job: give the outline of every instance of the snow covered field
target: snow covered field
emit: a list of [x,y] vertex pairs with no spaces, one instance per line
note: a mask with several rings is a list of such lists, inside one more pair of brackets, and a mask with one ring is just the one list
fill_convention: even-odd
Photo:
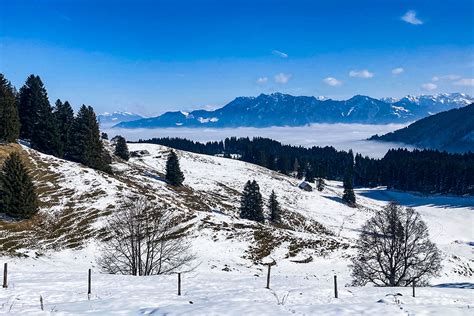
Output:
[[[342,187],[341,182],[331,181],[323,192],[306,192],[297,188],[298,180],[244,162],[177,151],[185,177],[186,191],[175,192],[158,177],[164,170],[167,147],[145,144],[130,144],[130,150],[147,150],[151,154],[140,158],[133,158],[129,163],[115,162],[116,175],[111,177],[60,159],[34,153],[38,161],[49,161],[48,172],[58,173],[55,191],[67,194],[67,198],[58,200],[55,208],[42,208],[42,213],[61,212],[62,207],[73,200],[82,217],[95,210],[114,209],[127,194],[145,189],[164,203],[173,205],[186,214],[192,213],[189,235],[198,258],[196,270],[183,275],[182,296],[176,296],[177,275],[145,277],[102,275],[96,261],[99,254],[96,238],[87,239],[83,248],[40,249],[43,255],[37,256],[34,248],[22,251],[29,257],[0,257],[0,263],[9,262],[9,289],[0,289],[0,313],[40,315],[40,295],[44,302],[44,313],[64,314],[185,315],[275,315],[286,314],[309,315],[383,315],[473,315],[474,295],[474,254],[474,197],[424,196],[387,190],[383,188],[356,190],[359,208],[351,208],[341,203]],[[443,252],[443,270],[440,277],[432,280],[433,287],[418,288],[416,298],[411,297],[411,288],[348,287],[351,281],[348,265],[354,250],[352,246],[361,226],[374,210],[381,208],[392,199],[419,211],[429,227],[431,238]],[[265,201],[274,189],[289,221],[292,217],[291,229],[283,229],[254,223],[238,218],[239,193],[248,179],[257,179]],[[250,258],[260,251],[264,241],[256,238],[262,231],[276,241],[269,253],[256,261],[263,262],[275,260],[277,265],[272,267],[271,290],[266,289],[266,267]],[[91,267],[93,271],[91,299],[87,299],[87,271]],[[340,298],[334,299],[333,278],[337,273]],[[313,228],[315,220],[333,234],[326,234]],[[103,224],[103,217],[98,217],[91,227],[98,228]],[[309,244],[294,252],[294,245]],[[311,258],[308,263],[295,262]],[[61,237],[54,242],[61,243]]]
[[283,274],[276,266],[273,273],[270,290],[265,288],[265,277],[259,271],[255,274],[217,271],[184,274],[182,284],[182,296],[177,295],[176,275],[168,276],[133,277],[92,274],[92,294],[89,301],[87,294],[87,271],[66,273],[52,272],[40,273],[33,270],[26,272],[11,272],[10,289],[1,289],[1,298],[0,313],[40,315],[40,294],[44,304],[44,314],[130,315],[324,315],[451,315],[472,315],[473,303],[473,289],[439,288],[417,288],[414,299],[410,288],[403,288],[343,287],[343,279],[339,285],[339,298],[335,300],[330,278],[323,277],[317,270],[314,274],[305,275],[301,272],[294,275]]

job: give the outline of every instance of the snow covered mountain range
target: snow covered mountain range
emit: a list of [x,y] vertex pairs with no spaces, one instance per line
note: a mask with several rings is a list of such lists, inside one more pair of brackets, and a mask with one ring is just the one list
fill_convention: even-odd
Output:
[[238,97],[223,107],[212,111],[202,110],[196,110],[188,113],[182,111],[168,112],[156,117],[122,121],[113,127],[128,128],[188,127],[259,127],[282,126],[301,126],[313,123],[352,123],[375,124],[400,123],[409,122],[443,111],[464,106],[474,102],[474,98],[468,95],[460,93],[416,96],[408,96],[400,99],[386,98],[380,100],[366,96],[358,95],[346,100],[335,100],[309,96],[295,96],[279,93],[274,93],[269,95],[263,94],[256,97]]

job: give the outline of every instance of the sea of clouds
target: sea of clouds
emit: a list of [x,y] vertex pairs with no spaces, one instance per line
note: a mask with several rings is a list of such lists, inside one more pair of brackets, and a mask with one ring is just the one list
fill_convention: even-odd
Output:
[[407,125],[391,124],[383,125],[347,124],[313,124],[309,126],[297,127],[281,127],[259,128],[244,127],[238,128],[167,128],[145,129],[124,129],[110,128],[102,129],[111,137],[118,135],[124,136],[127,140],[134,141],[141,139],[149,139],[155,137],[174,137],[185,138],[201,142],[221,140],[231,136],[242,137],[267,137],[281,142],[285,144],[295,145],[299,145],[307,147],[316,146],[332,146],[340,150],[347,150],[351,149],[355,152],[375,158],[382,158],[390,148],[398,148],[400,147],[412,149],[413,147],[402,144],[371,141],[365,140],[373,135],[377,134],[381,135],[401,128]]

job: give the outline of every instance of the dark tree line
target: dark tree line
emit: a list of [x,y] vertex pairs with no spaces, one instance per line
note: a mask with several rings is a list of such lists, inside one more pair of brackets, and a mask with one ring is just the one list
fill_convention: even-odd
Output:
[[371,187],[379,185],[385,185],[389,188],[410,191],[416,191],[424,193],[435,193],[465,195],[474,195],[474,153],[458,154],[454,154],[432,150],[416,150],[410,151],[406,149],[393,149],[388,151],[382,159],[378,160],[358,155],[355,157],[354,176],[354,184],[358,186],[366,186]]
[[[263,166],[267,168],[287,174],[293,174],[310,182],[318,178],[323,178],[340,181],[345,179],[348,185],[371,187],[384,185],[390,188],[427,193],[437,193],[462,195],[469,194],[474,194],[474,154],[470,152],[465,154],[453,154],[431,150],[419,150],[409,151],[405,149],[399,149],[389,150],[382,159],[375,159],[364,157],[358,154],[354,157],[352,151],[339,151],[332,147],[315,147],[307,148],[299,146],[284,145],[279,142],[270,139],[257,137],[252,139],[231,137],[219,142],[201,143],[179,138],[155,138],[148,140],[140,140],[139,142],[159,144],[174,148],[203,154],[214,155],[220,154],[226,157],[237,157],[241,160]],[[347,176],[348,169],[352,174]]]
[[32,148],[44,153],[82,163],[87,166],[111,173],[110,163],[111,159],[101,143],[99,127],[96,116],[92,107],[83,105],[76,116],[69,102],[64,102],[57,100],[54,107],[50,104],[46,90],[40,76],[30,75],[17,94],[14,88],[4,76],[0,73],[0,142],[16,142],[18,138],[28,141]]

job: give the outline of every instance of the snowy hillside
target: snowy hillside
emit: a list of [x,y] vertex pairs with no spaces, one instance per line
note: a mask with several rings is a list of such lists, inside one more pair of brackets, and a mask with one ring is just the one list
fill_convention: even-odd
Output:
[[[81,313],[170,314],[314,314],[318,312],[330,314],[377,313],[402,314],[425,311],[468,313],[467,306],[472,304],[472,290],[449,288],[420,288],[418,298],[410,297],[411,289],[343,287],[350,282],[349,260],[354,251],[354,241],[362,224],[378,209],[392,199],[419,211],[428,225],[431,237],[443,252],[443,274],[432,284],[474,282],[474,257],[472,251],[474,236],[474,198],[436,196],[427,197],[381,189],[357,189],[358,208],[351,208],[342,203],[342,184],[331,180],[323,192],[307,192],[298,188],[299,180],[241,161],[177,151],[185,177],[184,188],[176,189],[168,186],[162,179],[168,147],[148,144],[129,144],[130,151],[145,150],[150,154],[126,162],[114,161],[112,176],[22,147],[32,160],[31,167],[40,193],[41,209],[39,220],[23,225],[1,222],[0,229],[1,262],[9,262],[9,288],[0,292],[0,312],[37,314],[39,310],[39,295],[45,299],[45,310],[74,314]],[[182,214],[183,228],[187,231],[199,264],[196,270],[183,276],[183,297],[175,294],[176,276],[134,277],[102,275],[95,261],[99,253],[101,231],[108,214],[118,209],[125,198],[133,194],[146,195],[160,204]],[[239,218],[237,209],[244,184],[249,179],[256,179],[266,203],[271,191],[275,191],[283,208],[283,224],[277,227],[269,224],[262,225]],[[273,260],[277,263],[272,269],[271,291],[264,289],[266,269],[262,264]],[[93,294],[89,302],[86,293],[86,270],[93,268]],[[334,273],[338,275],[341,299],[333,299],[332,282]],[[385,295],[403,293],[402,297]]]

